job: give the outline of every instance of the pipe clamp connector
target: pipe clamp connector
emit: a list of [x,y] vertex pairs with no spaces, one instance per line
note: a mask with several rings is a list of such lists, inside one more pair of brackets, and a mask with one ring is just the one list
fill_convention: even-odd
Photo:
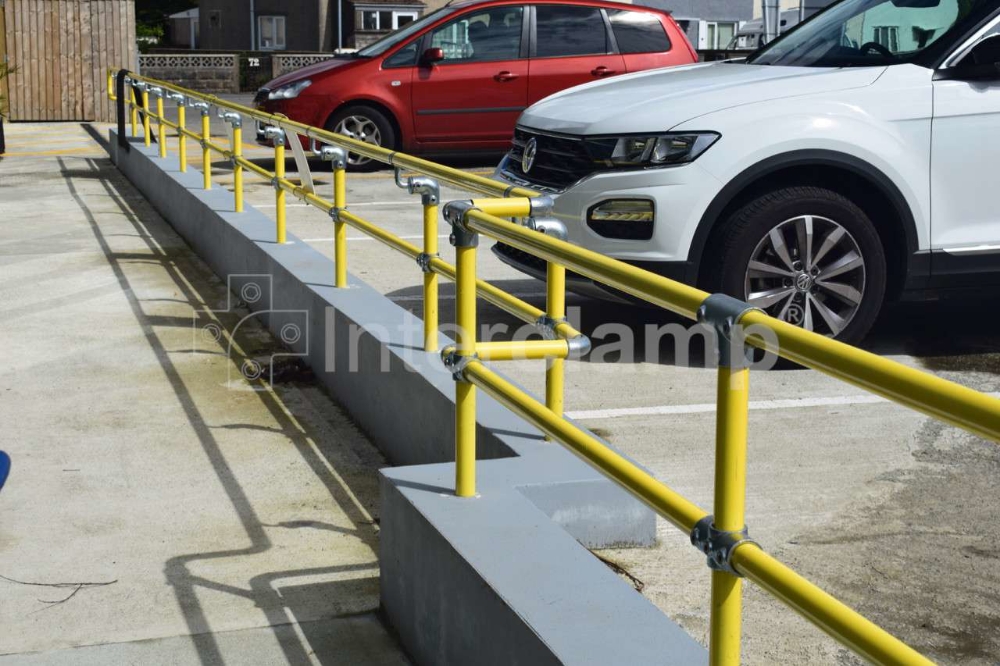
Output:
[[338,170],[346,169],[347,157],[347,152],[343,147],[324,145],[319,148],[319,155],[322,161],[327,161],[332,163],[333,169]]
[[239,113],[231,112],[227,112],[220,115],[221,119],[225,122],[227,122],[234,128],[242,128],[242,117]]
[[468,200],[451,201],[444,206],[443,215],[445,220],[452,225],[453,231],[449,239],[451,244],[456,248],[477,247],[479,243],[479,234],[467,227],[467,214],[476,207]]
[[534,323],[535,327],[545,340],[553,340],[560,339],[555,329],[558,325],[566,321],[563,319],[557,320],[546,314],[542,314]]
[[548,195],[544,195],[536,197],[529,198],[530,216],[533,217],[544,217],[550,214],[554,206],[554,198]]
[[[722,293],[715,293],[706,298],[698,309],[697,316],[699,322],[710,326],[716,331],[719,356],[719,364],[725,367],[742,367],[753,361],[749,356],[739,324],[742,317],[748,312],[761,309],[754,307],[743,301]],[[735,357],[735,351],[743,351],[739,358]]]
[[281,128],[272,126],[267,126],[263,128],[263,135],[265,139],[272,140],[276,145],[285,145],[285,132]]
[[738,546],[747,543],[758,544],[753,540],[749,538],[747,527],[737,531],[724,531],[714,528],[714,515],[708,515],[697,522],[690,535],[691,543],[700,551],[706,555],[709,568],[718,571],[722,571],[738,577],[743,577],[732,567],[731,560],[732,554]]
[[437,181],[428,177],[417,176],[407,178],[407,189],[410,194],[421,194],[421,203],[425,206],[438,204],[440,199],[440,188]]
[[573,359],[579,359],[586,355],[591,351],[592,345],[591,341],[589,337],[581,334],[568,339],[567,341],[568,347],[568,358]]
[[332,207],[329,211],[329,215],[332,220],[336,223],[340,223],[340,213],[342,209],[338,207]]
[[416,258],[416,263],[424,273],[432,273],[433,271],[430,265],[432,259],[441,258],[439,253],[430,254],[422,251]]
[[445,366],[452,374],[454,381],[466,381],[464,374],[465,369],[473,360],[478,361],[479,357],[475,354],[469,355],[460,355],[454,346],[450,346],[443,349],[441,353],[442,360]]

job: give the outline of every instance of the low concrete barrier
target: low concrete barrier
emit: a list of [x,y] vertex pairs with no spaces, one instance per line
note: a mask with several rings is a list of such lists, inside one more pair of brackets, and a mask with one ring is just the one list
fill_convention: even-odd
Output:
[[[124,151],[111,129],[112,159],[171,225],[235,292],[250,283],[272,295],[249,304],[294,353],[302,355],[315,373],[393,464],[406,466],[382,470],[381,589],[383,610],[409,652],[422,664],[699,664],[708,661],[704,649],[581,546],[650,545],[656,537],[653,512],[483,394],[478,401],[478,497],[467,500],[454,497],[454,386],[437,353],[422,352],[422,322],[352,276],[347,290],[333,288],[333,262],[290,234],[286,245],[274,243],[274,222],[250,206],[236,214],[229,191],[201,189],[201,173],[180,173],[176,157],[156,158],[156,149],[134,142]],[[308,334],[292,340],[281,334],[288,324],[304,325]],[[357,341],[355,358],[349,358],[352,338]]]

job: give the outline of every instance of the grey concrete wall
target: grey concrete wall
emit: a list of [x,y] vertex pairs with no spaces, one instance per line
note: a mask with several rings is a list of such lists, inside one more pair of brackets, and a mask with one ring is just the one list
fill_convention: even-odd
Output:
[[[156,149],[133,141],[125,151],[111,130],[112,156],[117,165],[222,279],[261,282],[274,296],[255,305],[277,336],[286,324],[304,322],[308,335],[290,344],[394,464],[411,466],[382,470],[382,609],[410,652],[423,664],[697,664],[705,662],[705,650],[582,547],[653,543],[655,536],[654,513],[559,446],[549,442],[486,395],[477,400],[478,496],[469,500],[454,497],[454,386],[437,353],[422,352],[422,322],[351,275],[348,290],[332,287],[333,263],[292,235],[284,246],[274,243],[274,222],[251,207],[241,214],[232,211],[232,194],[223,190],[202,191],[200,173],[179,173],[176,158],[156,159]],[[362,331],[354,372],[348,357],[351,326]]]

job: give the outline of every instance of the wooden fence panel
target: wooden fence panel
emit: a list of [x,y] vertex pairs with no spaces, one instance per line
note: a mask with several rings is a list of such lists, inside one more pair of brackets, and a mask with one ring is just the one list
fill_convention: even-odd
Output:
[[113,120],[114,108],[107,98],[106,69],[123,67],[135,69],[136,63],[134,8],[131,0],[0,0],[0,59],[4,55],[17,70],[9,79],[9,103],[12,120]]

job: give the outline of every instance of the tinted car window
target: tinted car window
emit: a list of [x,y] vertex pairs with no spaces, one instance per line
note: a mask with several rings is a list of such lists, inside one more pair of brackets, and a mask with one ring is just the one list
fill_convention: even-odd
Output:
[[608,53],[607,31],[599,8],[572,6],[541,5],[536,7],[536,57],[547,57],[602,54]]
[[399,67],[412,66],[416,64],[418,39],[407,45],[385,60],[383,66],[388,68]]
[[657,52],[668,51],[671,46],[669,39],[660,21],[656,16],[647,13],[623,10],[609,10],[608,12],[612,27],[620,52],[624,54]]
[[503,6],[465,14],[433,32],[431,38],[431,48],[443,48],[446,64],[450,61],[460,61],[465,62],[518,59],[520,52],[523,13],[523,8],[519,6]]

